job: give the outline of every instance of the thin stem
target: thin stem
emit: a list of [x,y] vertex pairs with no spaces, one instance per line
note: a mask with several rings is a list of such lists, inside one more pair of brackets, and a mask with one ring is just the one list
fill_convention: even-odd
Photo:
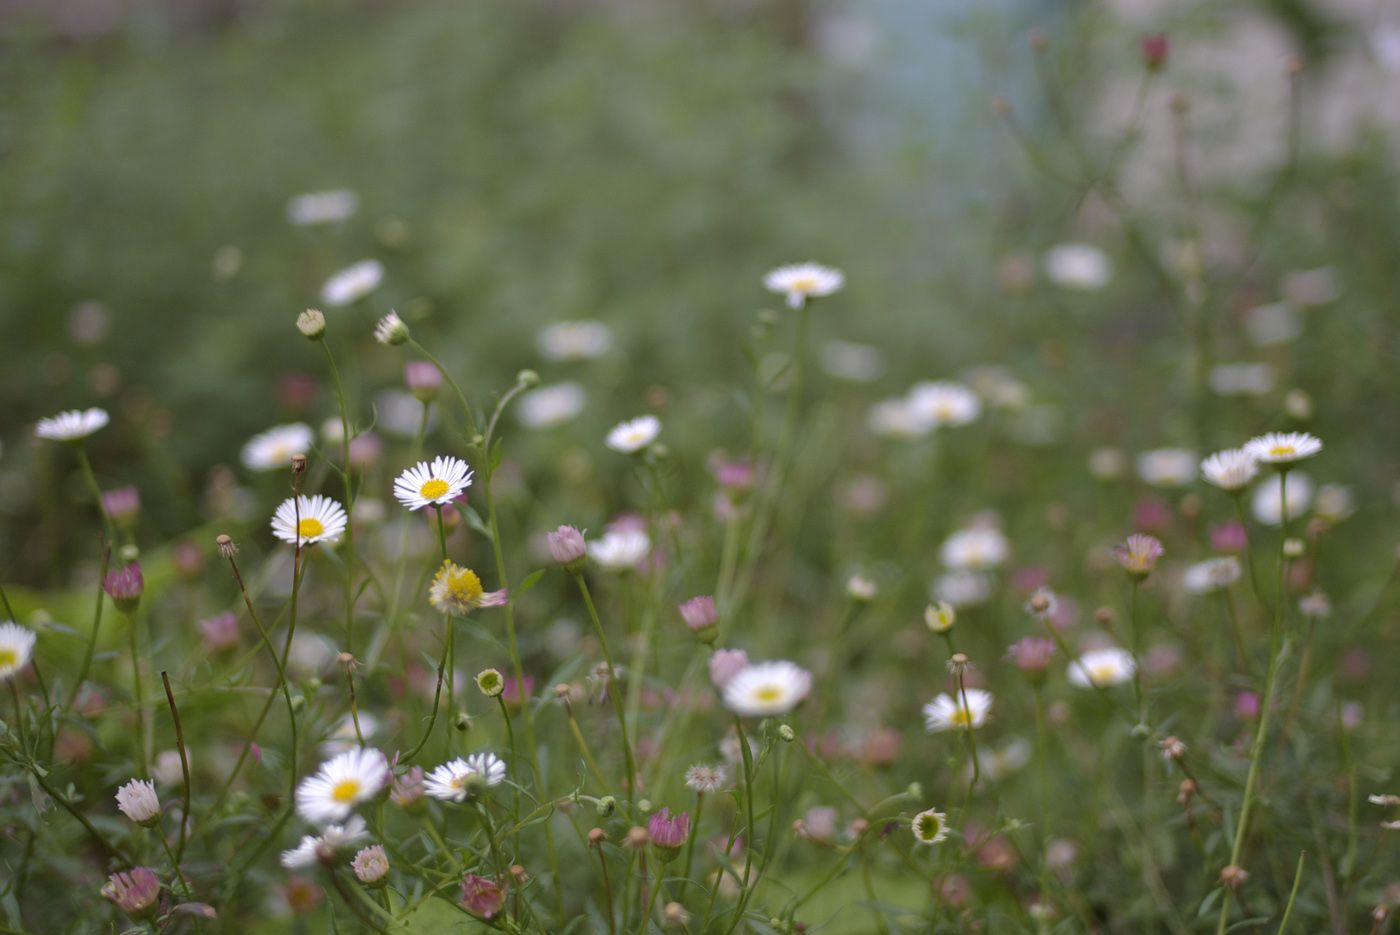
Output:
[[610,935],[616,935],[615,909],[613,904],[612,889],[609,878],[606,859],[600,843],[596,848],[601,868],[604,892],[606,899],[608,928]]
[[587,764],[599,782],[604,792],[608,793],[608,784],[598,767],[583,736],[569,700],[566,696],[563,701],[571,732],[574,737]]
[[475,436],[477,432],[475,420],[471,408],[467,403],[462,392],[450,374],[437,359],[415,340],[410,337],[407,343],[420,353],[437,368],[456,395],[467,421],[469,436]]
[[137,636],[137,624],[136,611],[134,610],[125,614],[128,625],[129,641],[133,673],[133,686],[135,702],[137,754],[137,773],[140,778],[146,779],[148,775],[145,752],[144,700],[142,687]]
[[439,663],[435,693],[429,723],[422,738],[417,745],[399,760],[407,764],[425,746],[432,734],[440,704],[440,699],[444,678],[444,673],[448,663],[448,658],[452,645],[452,639],[454,627],[454,619],[449,615],[444,615],[447,631],[444,636],[443,653]]
[[181,817],[178,852],[178,856],[171,859],[178,865],[178,859],[183,856],[187,838],[188,821],[191,807],[191,785],[187,752],[180,719],[167,671],[162,670],[161,675],[166,695],[172,716],[178,751],[181,759],[183,782],[183,804]]
[[1050,830],[1049,825],[1047,746],[1049,738],[1046,726],[1043,686],[1038,682],[1033,685],[1037,739],[1037,767],[1039,792],[1040,842],[1041,849],[1039,873],[1041,915],[1039,925],[1040,935],[1046,935],[1049,931],[1049,874],[1048,857]]
[[[191,890],[180,866],[179,861],[171,848],[167,837],[158,824],[155,829],[167,856],[170,860],[175,873],[187,900],[192,898]],[[182,828],[184,823],[182,815]]]
[[636,770],[627,725],[624,703],[616,682],[615,669],[601,622],[584,577],[581,571],[575,573],[574,577],[582,595],[608,668],[608,681],[607,690],[612,701],[621,732],[627,776],[627,792],[629,803],[635,801],[636,789]]
[[74,707],[82,686],[87,677],[94,653],[105,602],[105,593],[102,585],[107,575],[110,563],[111,550],[106,541],[101,541],[101,561],[96,596],[96,602],[93,623],[78,674],[73,686],[67,707]]
[[697,802],[692,825],[692,833],[688,836],[682,881],[679,886],[676,898],[678,902],[683,898],[686,886],[690,881],[690,876],[692,871],[693,857],[695,842],[699,834],[700,823],[706,791],[700,788],[697,792]]
[[[341,418],[342,434],[342,464],[340,472],[344,483],[347,515],[352,513],[354,496],[349,457],[350,434],[347,410],[342,384],[332,355],[324,337],[318,342],[325,354],[332,375]],[[353,654],[353,628],[354,606],[353,575],[355,548],[354,539],[355,525],[352,521],[346,525],[346,558],[345,562],[346,622],[345,651]]]
[[101,517],[108,541],[117,542],[117,536],[115,526],[111,517],[106,508],[103,497],[85,448],[83,441],[73,442],[73,448],[80,463],[83,474],[94,497],[96,506]]

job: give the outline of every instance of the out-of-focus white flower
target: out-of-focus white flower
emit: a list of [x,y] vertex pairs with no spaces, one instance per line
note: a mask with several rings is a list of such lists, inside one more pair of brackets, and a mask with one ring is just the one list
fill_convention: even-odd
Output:
[[429,796],[443,801],[464,802],[468,797],[500,784],[505,778],[507,770],[505,763],[493,754],[483,752],[472,754],[464,759],[459,758],[439,766],[424,779],[425,790]]
[[0,622],[0,682],[10,679],[29,662],[37,637],[34,632],[12,621]]
[[1083,653],[1078,660],[1071,662],[1067,672],[1070,683],[1080,688],[1107,687],[1121,684],[1133,678],[1136,669],[1136,664],[1132,653],[1120,647],[1109,647]]
[[378,288],[383,279],[384,267],[378,260],[367,259],[358,262],[335,273],[324,284],[321,291],[322,302],[327,306],[338,307],[348,305],[363,297]]
[[999,530],[989,526],[974,526],[953,533],[944,542],[940,550],[941,561],[948,569],[977,571],[998,567],[1009,557],[1009,546],[1005,537]]
[[178,750],[165,750],[157,754],[151,773],[153,780],[161,786],[171,787],[180,785],[183,781],[183,763]]
[[947,838],[949,832],[946,814],[930,809],[916,814],[911,821],[911,828],[917,841],[921,843],[931,845],[939,843]]
[[1342,293],[1342,284],[1336,269],[1330,265],[1309,270],[1298,270],[1287,273],[1283,278],[1282,290],[1287,301],[1301,307],[1324,305],[1336,301]]
[[931,589],[931,595],[938,601],[945,602],[955,608],[975,606],[985,602],[992,595],[993,579],[991,575],[983,572],[967,571],[954,571],[935,579]]
[[980,689],[968,688],[964,692],[960,692],[954,697],[942,692],[922,708],[927,731],[932,733],[948,730],[969,730],[983,726],[989,714],[993,699],[991,692]]
[[1243,448],[1261,462],[1276,464],[1290,464],[1313,456],[1320,452],[1323,446],[1320,440],[1310,434],[1301,432],[1269,433],[1250,440]]
[[546,429],[565,424],[580,415],[586,403],[586,394],[581,384],[571,381],[539,387],[521,395],[516,404],[516,416],[521,423],[530,429]]
[[[308,425],[299,422],[274,427],[250,439],[241,450],[241,459],[246,468],[256,471],[263,471],[290,468],[292,455],[308,453],[316,437]],[[337,429],[342,424],[336,420]]]
[[1400,74],[1400,26],[1386,24],[1378,27],[1371,33],[1371,41],[1372,51],[1379,66],[1383,69],[1393,74]]
[[846,590],[847,596],[850,600],[860,602],[869,602],[874,600],[878,593],[878,586],[875,580],[865,575],[857,573],[848,578]]
[[[367,712],[360,711],[354,716],[348,714],[341,719],[325,741],[320,744],[319,751],[323,758],[329,759],[362,746],[359,739],[361,735],[368,741],[379,729],[379,719]],[[359,726],[358,734],[355,727],[357,719]]]
[[1096,479],[1103,481],[1117,480],[1123,476],[1127,467],[1127,456],[1122,450],[1117,448],[1106,447],[1096,449],[1091,452],[1088,463],[1089,472]]
[[1205,594],[1217,591],[1236,583],[1241,578],[1241,565],[1235,556],[1225,556],[1190,565],[1183,574],[1182,583],[1186,591],[1195,594]]
[[77,410],[66,411],[56,416],[39,420],[34,433],[39,437],[51,440],[66,441],[74,441],[87,437],[109,424],[110,418],[105,410],[95,407],[85,411]]
[[825,342],[821,350],[821,363],[823,371],[833,378],[855,383],[869,383],[878,379],[885,370],[885,356],[878,348],[868,345],[836,340]]
[[271,523],[273,532],[276,537],[288,543],[307,545],[323,541],[336,542],[345,529],[349,520],[343,507],[336,500],[320,495],[310,497],[302,496],[285,500],[277,509]]
[[1250,341],[1256,346],[1265,347],[1285,343],[1298,337],[1303,332],[1303,320],[1297,308],[1290,303],[1280,302],[1255,307],[1245,314],[1244,321],[1244,329]]
[[358,748],[341,754],[321,764],[317,772],[305,778],[298,785],[294,796],[297,815],[309,824],[320,825],[344,820],[358,805],[373,798],[390,780],[390,771],[384,753],[374,748]]
[[811,687],[811,673],[792,662],[784,660],[751,664],[728,679],[722,691],[724,704],[731,711],[743,717],[773,717],[788,713],[807,697]]
[[451,456],[438,456],[431,463],[421,462],[405,470],[394,482],[393,489],[395,498],[408,509],[415,511],[426,506],[439,506],[453,502],[471,483],[473,473],[464,461]]
[[993,365],[971,367],[962,374],[963,378],[972,389],[989,404],[996,408],[1013,410],[1022,408],[1030,402],[1031,397],[1029,388],[1004,367]]
[[631,569],[647,557],[651,547],[650,538],[643,530],[610,530],[601,538],[587,543],[587,555],[607,571],[618,571]]
[[[1012,737],[998,748],[986,751],[979,757],[982,779],[989,782],[998,782],[1024,767],[1031,760],[1032,746],[1025,738]],[[968,763],[964,773],[964,782],[970,782],[973,777],[973,764]]]
[[653,415],[647,414],[619,424],[608,433],[606,440],[606,446],[621,453],[635,453],[649,446],[658,436],[662,426],[660,420]]
[[320,837],[304,836],[296,848],[282,852],[281,862],[285,869],[302,869],[320,863],[330,866],[336,863],[342,853],[368,837],[367,824],[359,815],[351,815],[344,825],[330,825],[323,829]]
[[[425,404],[410,393],[399,389],[386,389],[375,395],[374,404],[378,419],[376,424],[378,429],[390,434],[406,438],[416,437],[423,419]],[[437,404],[427,404],[428,415],[425,432],[430,434],[438,423]]]
[[981,401],[977,394],[961,384],[944,381],[924,381],[914,385],[908,393],[908,407],[916,416],[935,427],[964,425],[976,420],[981,412]]
[[1095,291],[1107,285],[1112,276],[1111,264],[1106,254],[1094,245],[1072,242],[1058,245],[1046,252],[1044,259],[1044,269],[1050,280],[1063,288],[1081,291]]
[[354,215],[358,207],[359,201],[357,194],[350,189],[338,189],[301,194],[290,198],[286,206],[286,218],[293,225],[304,226],[334,223],[345,220]]
[[1315,515],[1329,524],[1335,525],[1350,516],[1355,510],[1355,504],[1350,487],[1329,484],[1319,488],[1313,507]]
[[1168,448],[1143,452],[1138,457],[1136,463],[1137,471],[1142,480],[1156,487],[1180,487],[1189,484],[1196,479],[1198,462],[1196,453],[1185,449]]
[[811,262],[781,266],[770,271],[764,276],[764,284],[768,291],[786,295],[786,304],[792,309],[803,308],[807,298],[825,296],[840,290],[845,283],[842,271]]
[[565,361],[596,358],[602,356],[612,349],[614,343],[611,329],[604,323],[593,320],[556,322],[546,327],[536,337],[536,348],[542,356],[551,361]]
[[867,425],[874,434],[884,438],[907,439],[918,437],[927,434],[932,428],[932,424],[912,409],[907,398],[902,397],[880,401],[872,405],[867,414]]
[[1257,396],[1267,394],[1274,387],[1274,371],[1268,364],[1239,362],[1220,364],[1212,368],[1209,375],[1210,389],[1219,396]]
[[128,818],[137,824],[147,827],[152,827],[160,821],[161,807],[153,782],[133,779],[117,791],[116,798],[119,810]]
[[1252,501],[1252,511],[1258,521],[1267,525],[1279,526],[1282,521],[1282,496],[1287,496],[1287,515],[1290,520],[1302,515],[1310,506],[1314,490],[1313,482],[1307,474],[1299,471],[1291,471],[1286,476],[1286,487],[1283,482],[1283,475],[1269,475],[1256,486]]
[[1227,491],[1239,491],[1250,483],[1258,473],[1258,461],[1252,454],[1243,449],[1228,449],[1213,454],[1200,463],[1202,477],[1209,483]]
[[292,638],[288,659],[288,665],[294,672],[308,676],[320,674],[337,654],[336,647],[326,638],[318,634],[299,629]]

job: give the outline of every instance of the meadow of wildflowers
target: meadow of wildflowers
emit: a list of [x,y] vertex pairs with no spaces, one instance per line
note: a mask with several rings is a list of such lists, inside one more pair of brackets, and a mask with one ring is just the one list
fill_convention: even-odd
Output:
[[[89,380],[44,393],[4,390],[41,415],[4,422],[0,483],[0,933],[129,932],[896,933],[1383,932],[1400,901],[1397,694],[1396,454],[1396,157],[1379,104],[1342,149],[1309,137],[1310,46],[1268,62],[1282,114],[1278,155],[1243,184],[1199,164],[1213,143],[1193,116],[1192,33],[1106,28],[1086,16],[1050,34],[1011,28],[1002,54],[1020,60],[1041,105],[999,95],[985,107],[1008,161],[1024,160],[993,250],[947,275],[938,303],[958,304],[953,353],[909,297],[895,329],[863,324],[907,272],[852,236],[835,256],[756,239],[772,256],[694,257],[743,308],[670,332],[576,297],[543,317],[501,322],[470,311],[471,283],[438,276],[439,310],[393,254],[410,221],[381,218],[373,244],[335,240],[367,198],[341,187],[287,194],[273,221],[303,233],[304,265],[264,293],[279,296],[242,365],[245,381],[281,382],[277,401],[245,388],[190,431],[218,448],[182,461],[180,377],[159,403]],[[1400,40],[1379,28],[1358,55],[1381,88]],[[108,313],[80,303],[64,326],[77,345],[111,324]],[[243,256],[218,252],[213,280],[233,281]],[[1137,96],[1120,116],[1109,99],[1119,83]],[[180,353],[180,335],[151,338],[161,353]],[[512,267],[522,284],[551,272]]]

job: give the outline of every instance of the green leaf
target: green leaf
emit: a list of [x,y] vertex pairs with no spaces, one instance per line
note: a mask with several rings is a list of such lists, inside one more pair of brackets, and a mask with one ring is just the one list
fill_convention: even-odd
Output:
[[502,458],[502,452],[503,438],[497,440],[493,447],[490,455],[488,475],[493,475],[500,463]]
[[421,903],[403,918],[402,925],[407,932],[417,935],[442,935],[442,933],[483,933],[491,930],[487,925],[470,917],[445,899],[432,897]]
[[511,602],[514,603],[522,596],[537,584],[542,577],[545,571],[544,569],[539,569],[527,576],[510,596]]
[[458,504],[456,507],[469,527],[474,531],[484,536],[489,542],[493,538],[489,529],[473,508],[464,504]]

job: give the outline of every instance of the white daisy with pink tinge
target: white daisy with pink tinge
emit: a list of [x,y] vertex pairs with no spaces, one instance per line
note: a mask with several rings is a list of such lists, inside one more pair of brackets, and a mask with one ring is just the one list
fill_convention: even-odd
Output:
[[404,471],[395,481],[393,491],[397,500],[410,510],[417,510],[427,506],[440,506],[450,503],[472,484],[473,473],[464,461],[456,458],[439,456],[430,463],[420,462]]
[[385,755],[379,750],[371,748],[357,748],[341,754],[323,763],[316,773],[302,780],[295,791],[295,805],[298,816],[310,824],[320,825],[342,821],[360,804],[373,798],[385,787],[391,776]]

